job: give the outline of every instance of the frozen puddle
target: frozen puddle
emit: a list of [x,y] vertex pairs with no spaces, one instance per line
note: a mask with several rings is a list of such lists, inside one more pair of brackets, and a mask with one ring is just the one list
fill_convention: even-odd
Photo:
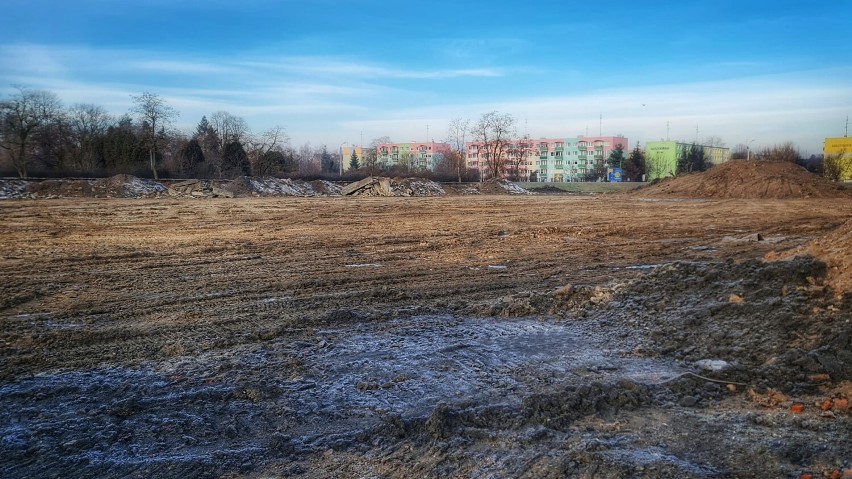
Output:
[[439,404],[517,405],[528,395],[553,391],[565,385],[625,378],[651,383],[682,373],[670,364],[623,354],[631,345],[615,348],[616,340],[606,337],[592,323],[551,323],[528,319],[510,320],[424,316],[403,320],[363,323],[318,331],[295,338],[286,335],[265,343],[254,343],[234,349],[163,361],[132,369],[118,367],[40,375],[0,383],[0,448],[4,452],[0,469],[20,477],[69,468],[91,476],[118,477],[133,472],[217,471],[246,468],[274,457],[321,450],[375,428],[389,415],[406,419],[425,417]]
[[458,319],[448,317],[420,317],[410,321],[395,323],[381,331],[324,331],[320,335],[326,343],[335,345],[309,358],[312,368],[310,376],[316,383],[316,393],[326,398],[341,410],[369,412],[378,411],[415,415],[427,413],[440,402],[471,401],[489,403],[519,401],[533,391],[542,392],[552,386],[572,381],[601,379],[615,375],[648,382],[675,375],[675,371],[647,359],[620,359],[618,352],[604,348],[604,339],[573,325],[549,323],[532,320]]

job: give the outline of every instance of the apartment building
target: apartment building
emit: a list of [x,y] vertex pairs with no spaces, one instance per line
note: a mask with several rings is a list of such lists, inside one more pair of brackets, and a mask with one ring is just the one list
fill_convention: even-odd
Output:
[[[689,148],[693,145],[690,143],[671,141],[646,142],[645,154],[646,168],[646,178],[648,181],[673,176],[677,173],[677,163],[678,159],[684,150]],[[730,149],[725,147],[704,145],[696,145],[702,148],[706,159],[715,165],[723,163],[730,160]]]
[[351,146],[347,145],[340,147],[340,154],[342,169],[342,171],[346,171],[350,169],[350,163],[353,151],[355,152],[358,158],[359,162],[359,166],[363,166],[364,162],[365,154],[368,148],[363,148],[359,146]]
[[376,146],[377,159],[378,163],[386,167],[402,165],[414,169],[434,171],[444,158],[444,155],[450,151],[450,145],[446,143],[430,142],[413,142],[409,143],[390,143],[380,144]]
[[[629,150],[628,138],[621,136],[579,136],[572,138],[546,138],[532,139],[528,138],[513,140],[509,143],[503,154],[504,176],[546,182],[557,182],[580,181],[588,179],[594,174],[596,165],[601,165],[600,172],[606,172],[603,163],[615,149],[621,146],[626,155]],[[469,169],[482,170],[485,177],[492,176],[488,166],[487,155],[483,144],[479,142],[466,142],[467,165]]]
[[[500,176],[515,179],[528,179],[531,172],[535,170],[536,159],[540,152],[537,145],[545,145],[546,149],[550,143],[560,141],[555,139],[543,139],[535,140],[528,138],[509,140],[503,149],[499,163],[501,168]],[[492,171],[493,162],[488,161],[490,153],[483,142],[465,142],[466,162],[468,169],[480,171],[483,177],[488,178],[495,176]]]

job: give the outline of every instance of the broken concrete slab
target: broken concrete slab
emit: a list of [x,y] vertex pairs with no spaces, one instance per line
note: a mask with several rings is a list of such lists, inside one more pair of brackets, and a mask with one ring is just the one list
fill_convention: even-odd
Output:
[[341,190],[341,195],[346,196],[352,195],[359,191],[364,189],[378,182],[378,178],[368,177],[361,180],[351,184],[344,186]]

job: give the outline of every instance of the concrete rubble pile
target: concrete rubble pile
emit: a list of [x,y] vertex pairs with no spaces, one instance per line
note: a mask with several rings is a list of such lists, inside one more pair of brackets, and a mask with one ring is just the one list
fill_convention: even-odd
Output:
[[367,178],[345,186],[340,190],[340,194],[344,196],[404,196],[408,197],[417,196],[442,196],[447,194],[440,184],[429,180],[418,178],[394,179],[386,177],[367,177]]
[[172,184],[168,189],[168,195],[174,197],[214,198],[224,197],[231,198],[235,197],[233,193],[224,189],[214,186],[210,180],[188,180]]
[[295,180],[287,178],[261,177],[238,177],[229,184],[226,188],[237,196],[300,196],[304,197],[321,196],[331,196],[339,194],[339,187],[328,181],[311,181]]
[[27,183],[25,180],[15,179],[0,179],[0,199],[27,198],[31,196],[27,190]]

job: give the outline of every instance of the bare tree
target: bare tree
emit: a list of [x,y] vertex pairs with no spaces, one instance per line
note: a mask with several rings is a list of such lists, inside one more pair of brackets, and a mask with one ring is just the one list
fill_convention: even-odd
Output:
[[512,143],[509,148],[507,158],[507,172],[511,178],[516,181],[521,180],[521,171],[525,169],[525,164],[530,156],[535,150],[533,141],[528,134],[516,141]]
[[704,139],[702,144],[703,146],[718,147],[725,147],[725,143],[720,136],[709,136]]
[[316,152],[310,143],[311,142],[307,142],[299,147],[297,154],[298,169],[301,174],[317,174],[320,170],[320,166]]
[[[512,139],[515,135],[515,119],[509,114],[503,114],[493,111],[482,115],[480,119],[471,129],[472,139],[478,143],[480,152],[484,151],[484,160],[490,177],[498,178],[505,175],[507,154]],[[484,173],[481,178],[486,178]]]
[[413,162],[412,154],[408,151],[404,151],[399,154],[399,158],[396,166],[398,166],[402,171],[407,172],[412,168],[412,160]]
[[60,101],[53,93],[42,90],[32,90],[19,87],[18,93],[7,99],[0,102],[0,148],[6,150],[17,173],[22,179],[27,177],[31,154],[39,129],[46,125],[60,115],[62,109]]
[[249,129],[245,121],[242,117],[235,116],[226,111],[217,111],[210,116],[209,123],[210,127],[215,131],[219,140],[221,150],[226,144],[235,142],[244,143],[247,135],[249,133]]
[[731,153],[731,159],[736,160],[743,160],[747,159],[749,147],[744,144],[737,144],[732,148]]
[[225,147],[231,143],[238,143],[242,146],[250,132],[244,119],[233,115],[226,111],[217,111],[211,115],[209,119],[203,117],[202,122],[207,130],[202,143],[207,162],[218,177],[222,178],[225,168]]
[[376,147],[372,145],[366,149],[362,149],[362,165],[369,175],[373,175],[377,173],[379,169],[378,162],[378,156]]
[[440,165],[440,169],[449,173],[456,177],[458,182],[461,182],[464,175],[467,171],[466,159],[464,153],[456,150],[450,150],[449,152],[445,153]]
[[458,152],[464,152],[467,135],[470,131],[470,119],[455,118],[448,123],[447,142],[453,151]]
[[645,167],[646,177],[648,181],[659,179],[669,176],[673,176],[675,173],[671,165],[661,157],[659,153],[645,158]]
[[103,137],[114,123],[114,118],[101,107],[93,104],[75,104],[68,110],[68,120],[70,124],[71,148],[72,162],[77,169],[90,171],[98,167],[98,155],[96,145],[97,139]]
[[381,136],[371,140],[368,149],[362,151],[363,158],[362,159],[362,166],[367,170],[368,174],[373,175],[378,173],[382,166],[379,164],[378,151],[379,145],[392,143],[390,136]]
[[778,161],[791,162],[795,163],[799,158],[799,151],[792,142],[786,142],[781,145],[776,145],[769,148],[764,148],[756,155],[759,160],[770,161]]
[[247,135],[249,146],[249,154],[252,165],[256,165],[263,157],[275,152],[283,154],[289,147],[289,137],[282,126],[277,125],[257,135]]
[[158,179],[156,167],[156,154],[159,141],[158,134],[158,127],[161,131],[165,131],[165,127],[171,123],[171,121],[179,115],[175,109],[167,105],[159,95],[148,92],[143,92],[140,96],[130,96],[135,104],[132,110],[139,118],[141,123],[146,126],[149,154],[150,165],[154,178]]

